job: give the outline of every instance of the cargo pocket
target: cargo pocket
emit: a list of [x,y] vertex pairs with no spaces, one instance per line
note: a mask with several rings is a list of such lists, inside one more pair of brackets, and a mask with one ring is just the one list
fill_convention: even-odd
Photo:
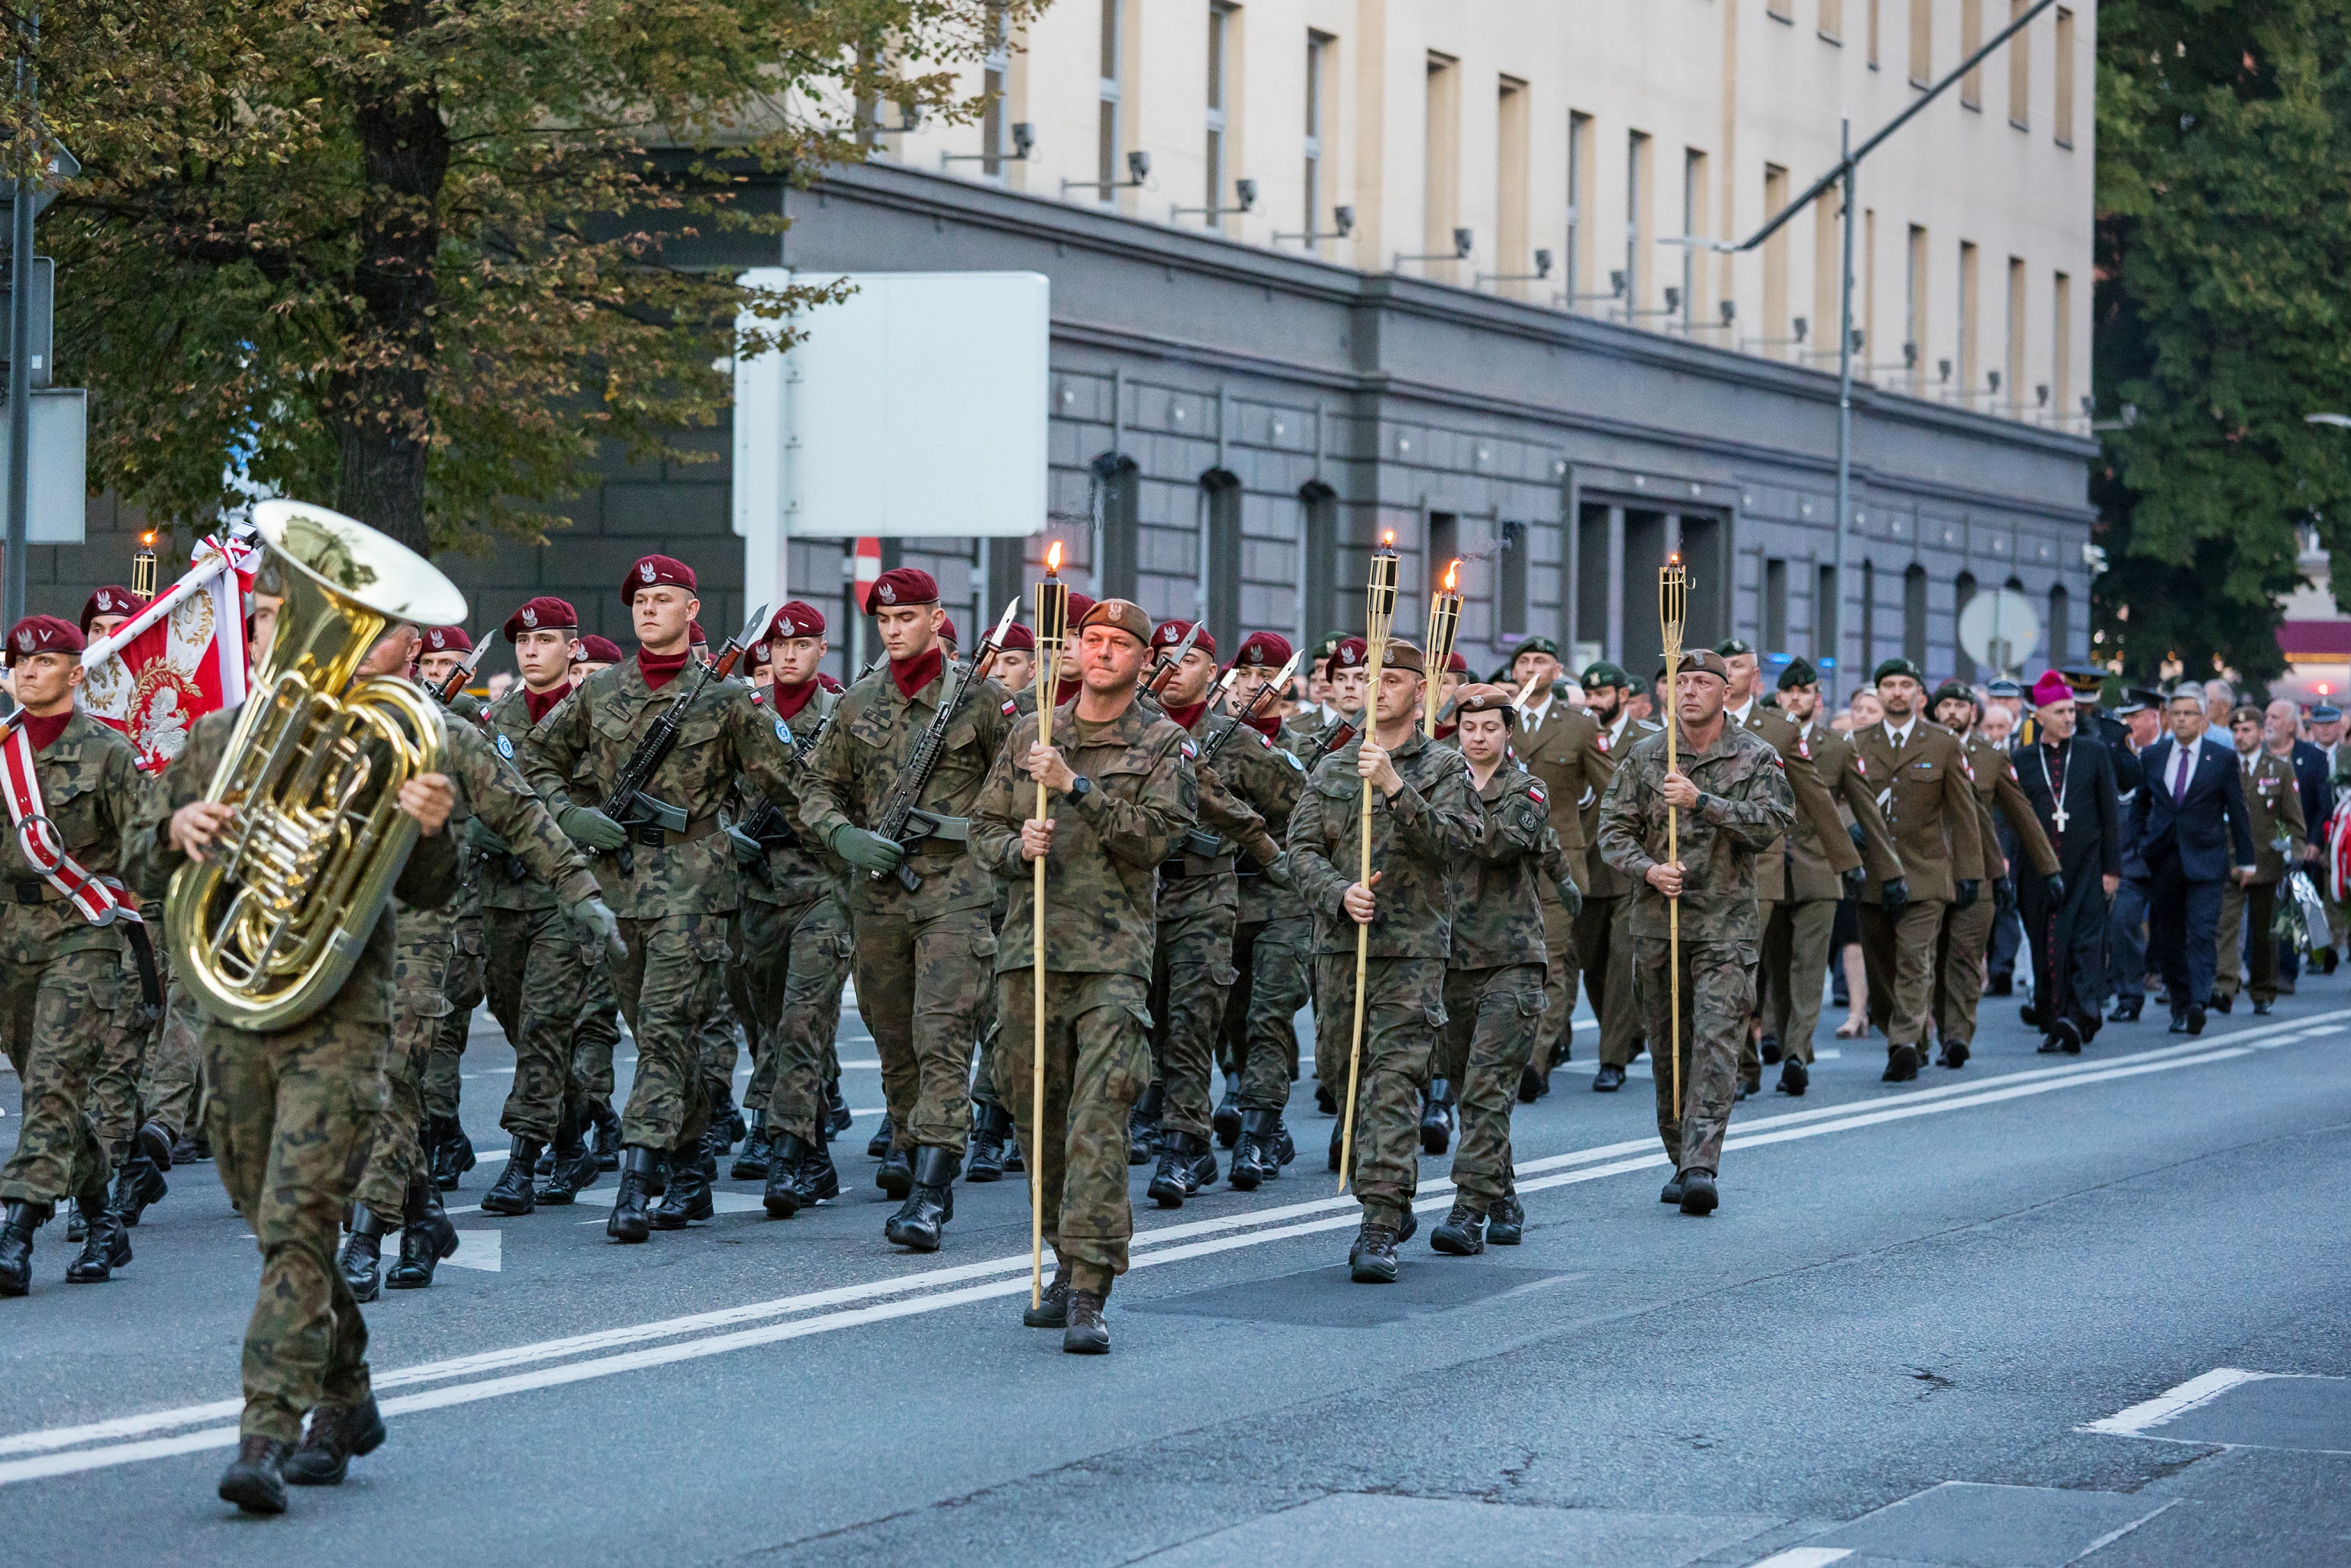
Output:
[[1150,1042],[1153,1022],[1148,1008],[1140,1003],[1127,1003],[1122,1009],[1134,1022],[1135,1028],[1127,1033],[1126,1040],[1108,1069],[1105,1083],[1108,1093],[1118,1103],[1131,1107],[1148,1089],[1151,1074],[1151,1054]]

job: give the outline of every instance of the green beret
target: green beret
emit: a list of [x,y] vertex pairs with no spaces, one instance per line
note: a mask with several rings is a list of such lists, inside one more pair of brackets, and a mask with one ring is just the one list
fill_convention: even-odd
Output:
[[1713,651],[1726,660],[1730,657],[1743,655],[1753,656],[1754,648],[1747,642],[1734,637],[1727,639],[1717,644]]
[[1935,689],[1928,704],[1927,711],[1930,714],[1946,700],[1959,700],[1967,702],[1973,706],[1976,702],[1975,695],[1970,688],[1956,681],[1947,681]]
[[1626,691],[1635,695],[1649,696],[1655,695],[1650,681],[1625,671],[1621,684]]
[[1583,671],[1579,683],[1585,690],[1608,687],[1624,687],[1630,685],[1627,674],[1622,666],[1607,661],[1598,661],[1590,665]]
[[1879,683],[1891,675],[1906,675],[1924,685],[1923,674],[1917,665],[1907,657],[1896,656],[1881,662],[1875,669],[1872,678],[1872,685]]
[[1792,660],[1778,678],[1777,689],[1783,692],[1796,687],[1818,685],[1818,675],[1813,666],[1801,656]]
[[1520,642],[1513,649],[1510,659],[1514,665],[1518,658],[1529,653],[1537,653],[1557,658],[1559,649],[1553,639],[1540,635],[1530,635]]

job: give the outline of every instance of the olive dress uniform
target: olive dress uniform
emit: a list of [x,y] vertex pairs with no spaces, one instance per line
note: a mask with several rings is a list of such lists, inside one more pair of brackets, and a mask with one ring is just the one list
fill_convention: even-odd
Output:
[[1947,906],[1976,903],[1984,860],[1980,813],[1964,750],[1951,733],[1914,714],[1907,728],[1881,722],[1855,734],[1856,767],[1872,788],[1901,855],[1907,898],[1890,910],[1882,883],[1864,887],[1860,910],[1871,1021],[1884,1030],[1888,1043],[1888,1081],[1915,1079],[1933,998],[1937,943]]
[[2290,760],[2277,757],[2259,743],[2252,756],[2237,755],[2249,828],[2255,851],[2254,873],[2249,885],[2229,876],[2222,884],[2213,992],[2216,998],[2232,998],[2241,988],[2250,994],[2257,1007],[2265,1008],[2278,995],[2276,946],[2273,932],[2278,887],[2287,871],[2297,865],[2307,831],[2297,784]]

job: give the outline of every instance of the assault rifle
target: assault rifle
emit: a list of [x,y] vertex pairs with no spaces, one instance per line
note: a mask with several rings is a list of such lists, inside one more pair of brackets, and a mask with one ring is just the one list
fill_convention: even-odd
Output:
[[1164,655],[1155,657],[1144,686],[1146,694],[1156,698],[1177,671],[1184,658],[1196,643],[1202,632],[1203,623],[1196,621],[1180,643]]
[[[1269,697],[1288,689],[1299,661],[1299,654],[1294,653],[1273,681],[1260,686],[1234,719],[1234,723],[1208,741],[1195,767],[1210,767],[1236,732],[1245,727],[1250,719],[1258,716]],[[1228,686],[1232,683],[1233,675],[1229,672],[1225,681]]]
[[[948,730],[969,694],[991,670],[1019,607],[1018,595],[1008,602],[998,622],[979,646],[968,668],[951,664],[947,667],[951,684],[893,785],[872,831],[907,850],[933,835],[942,824],[939,816],[919,810],[916,804],[942,758]],[[904,858],[893,873],[869,873],[874,880],[892,873],[909,893],[920,888],[922,879]]]
[[487,634],[449,675],[436,686],[430,688],[436,701],[445,708],[468,684],[490,646]]
[[[684,809],[658,800],[645,789],[676,745],[687,709],[714,679],[726,679],[742,657],[754,632],[764,626],[768,609],[764,604],[711,663],[692,670],[680,695],[666,706],[638,743],[601,804],[603,813],[637,835],[649,847],[660,847],[664,831],[683,832],[690,823]],[[614,852],[623,875],[633,873],[633,854],[625,842]]]

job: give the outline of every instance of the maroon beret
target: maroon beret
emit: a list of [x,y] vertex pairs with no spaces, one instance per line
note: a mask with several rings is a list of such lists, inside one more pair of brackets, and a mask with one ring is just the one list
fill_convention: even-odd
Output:
[[642,588],[665,585],[681,588],[691,593],[697,592],[697,580],[694,570],[683,562],[664,555],[653,554],[643,558],[633,564],[621,584],[621,592],[624,604],[632,602],[635,592]]
[[1066,625],[1072,637],[1082,622],[1085,616],[1093,607],[1097,601],[1094,598],[1072,589],[1067,594]]
[[1467,674],[1470,670],[1465,657],[1457,651],[1449,653],[1447,664],[1447,673]]
[[620,663],[623,656],[622,650],[613,641],[597,634],[588,634],[580,639],[578,659],[582,662],[591,662],[609,664]]
[[787,602],[778,609],[771,620],[768,634],[771,639],[813,637],[822,638],[826,633],[827,622],[822,613],[805,601],[795,600]]
[[85,646],[83,635],[73,624],[57,616],[36,613],[19,621],[9,634],[5,656],[6,665],[13,667],[21,656],[44,652],[56,652],[79,654]]
[[866,608],[869,614],[876,613],[876,607],[904,607],[936,603],[940,597],[935,580],[930,573],[914,568],[900,567],[883,573],[877,579],[868,598]]
[[1007,631],[1001,645],[1002,651],[1020,651],[1033,653],[1036,646],[1034,635],[1028,624],[1015,622]]
[[423,651],[428,654],[453,652],[465,653],[473,652],[473,644],[469,636],[461,627],[451,625],[427,628],[423,634]]
[[1280,635],[1268,632],[1258,632],[1249,634],[1237,650],[1233,662],[1235,667],[1269,669],[1277,670],[1289,662],[1292,653],[1291,645]]
[[943,616],[938,634],[941,640],[952,645],[959,647],[959,637],[956,624],[952,617]]
[[145,607],[151,601],[118,585],[108,585],[98,588],[89,597],[81,612],[78,626],[86,639],[92,620],[99,615],[131,616]]
[[1367,664],[1368,650],[1364,640],[1361,637],[1350,636],[1340,641],[1325,661],[1325,678],[1343,670],[1365,668]]
[[503,635],[509,643],[517,642],[520,634],[527,631],[553,630],[576,631],[580,622],[574,605],[564,600],[552,596],[538,596],[528,601],[507,618],[503,628]]
[[690,622],[689,642],[690,645],[707,646],[709,639],[706,632],[699,621]]
[[[1193,628],[1193,622],[1172,618],[1159,624],[1152,634],[1151,646],[1164,650],[1171,650],[1179,645]],[[1216,645],[1212,634],[1203,628],[1192,646],[1212,657],[1216,654]]]

